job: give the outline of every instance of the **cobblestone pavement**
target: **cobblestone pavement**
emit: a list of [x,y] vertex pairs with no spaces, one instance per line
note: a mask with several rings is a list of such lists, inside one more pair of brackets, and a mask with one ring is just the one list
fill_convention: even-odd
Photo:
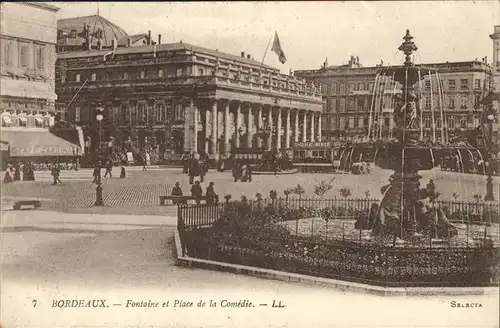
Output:
[[[124,179],[115,178],[109,179],[103,179],[103,195],[104,207],[94,207],[95,197],[95,185],[90,181],[63,181],[62,185],[53,186],[49,181],[19,182],[2,185],[2,210],[11,208],[11,204],[14,199],[24,199],[31,198],[42,199],[42,208],[71,212],[141,214],[149,214],[162,215],[166,213],[175,213],[175,209],[169,206],[165,207],[159,206],[159,196],[169,194],[172,186],[179,180],[184,194],[189,194],[190,187],[187,176],[182,174],[179,169],[161,170],[135,171]],[[333,187],[324,197],[339,197],[339,189],[345,186],[351,189],[352,197],[364,198],[367,191],[375,198],[381,197],[380,187],[386,184],[391,171],[374,171],[369,175],[333,174],[309,174],[301,173],[290,175],[254,175],[252,183],[233,182],[230,172],[220,173],[211,169],[202,185],[204,190],[210,181],[215,182],[215,190],[222,197],[228,194],[232,195],[232,199],[238,199],[243,195],[251,199],[255,198],[255,193],[260,193],[266,198],[271,190],[276,190],[282,198],[285,189],[301,184],[306,190],[304,197],[314,197],[314,186],[321,181],[332,181]],[[442,199],[451,199],[453,193],[457,193],[460,199],[466,199],[473,201],[473,195],[478,194],[484,195],[485,189],[485,177],[444,172],[438,171],[420,173],[424,178],[420,181],[424,187],[428,180],[433,178]],[[494,178],[494,185],[495,199],[499,198],[500,178]]]

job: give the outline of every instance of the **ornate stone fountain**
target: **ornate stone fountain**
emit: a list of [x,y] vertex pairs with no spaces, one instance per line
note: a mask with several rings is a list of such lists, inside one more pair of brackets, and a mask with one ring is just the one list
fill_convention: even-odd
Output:
[[478,151],[466,143],[453,145],[419,140],[420,130],[420,111],[418,98],[413,87],[428,74],[436,71],[432,68],[415,66],[412,60],[412,55],[417,48],[408,29],[403,42],[399,48],[405,55],[404,66],[392,68],[384,68],[385,73],[393,76],[394,81],[399,82],[402,86],[402,93],[396,103],[394,113],[395,131],[396,141],[373,140],[347,145],[347,152],[351,154],[351,158],[370,158],[378,166],[384,169],[395,170],[390,179],[390,184],[382,188],[383,197],[377,208],[371,213],[376,217],[369,219],[374,223],[372,233],[376,236],[392,236],[401,240],[410,240],[416,235],[422,234],[429,235],[433,238],[444,238],[456,235],[457,230],[447,219],[443,212],[437,209],[430,214],[422,204],[422,200],[428,199],[432,202],[435,198],[434,190],[427,188],[420,188],[420,170],[429,170],[439,165],[442,158],[446,156],[452,156],[473,150]]

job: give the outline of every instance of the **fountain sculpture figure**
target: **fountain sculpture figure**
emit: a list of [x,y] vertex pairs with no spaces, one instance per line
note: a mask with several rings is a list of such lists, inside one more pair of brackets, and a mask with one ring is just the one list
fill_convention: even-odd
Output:
[[423,141],[421,135],[420,105],[419,97],[415,91],[415,87],[426,75],[436,73],[436,69],[419,66],[415,66],[412,60],[413,52],[418,49],[414,42],[408,29],[399,48],[405,55],[404,66],[392,68],[385,68],[384,72],[402,85],[401,94],[397,99],[394,108],[395,140],[371,140],[349,145],[347,150],[353,152],[353,158],[358,158],[361,154],[365,158],[373,158],[376,165],[384,169],[389,169],[394,171],[387,186],[382,187],[383,197],[376,210],[374,218],[370,218],[372,235],[379,236],[389,236],[401,240],[410,240],[415,236],[420,234],[429,235],[433,238],[447,238],[457,234],[457,228],[448,221],[443,211],[436,208],[427,210],[422,201],[427,199],[433,202],[436,197],[434,186],[420,188],[420,170],[429,170],[439,165],[441,159],[447,156],[454,156],[471,150],[478,151],[466,143],[454,144],[444,144],[442,139],[441,142]]

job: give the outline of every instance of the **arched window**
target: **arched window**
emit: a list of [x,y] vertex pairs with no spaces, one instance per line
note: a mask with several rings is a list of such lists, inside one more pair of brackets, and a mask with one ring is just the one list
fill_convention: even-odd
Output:
[[161,78],[164,77],[164,70],[160,69],[158,72],[158,76]]
[[140,74],[140,78],[143,79],[145,78],[145,71],[141,71]]
[[91,80],[94,81],[96,81],[96,73],[93,73],[91,76]]
[[80,82],[81,76],[80,78],[80,74],[76,74],[75,78],[75,82]]
[[129,77],[127,72],[124,72],[123,75],[123,79],[127,80]]

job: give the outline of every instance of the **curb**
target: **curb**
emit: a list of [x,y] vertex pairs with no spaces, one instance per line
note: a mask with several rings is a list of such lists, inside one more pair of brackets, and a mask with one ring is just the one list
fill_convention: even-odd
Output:
[[221,271],[247,275],[267,279],[321,286],[344,291],[372,294],[380,296],[458,296],[465,295],[469,296],[474,295],[498,295],[498,287],[391,287],[383,287],[359,283],[338,280],[286,272],[228,263],[194,258],[182,255],[182,248],[179,235],[176,228],[174,231],[174,238],[176,250],[176,265],[191,268],[197,268]]

